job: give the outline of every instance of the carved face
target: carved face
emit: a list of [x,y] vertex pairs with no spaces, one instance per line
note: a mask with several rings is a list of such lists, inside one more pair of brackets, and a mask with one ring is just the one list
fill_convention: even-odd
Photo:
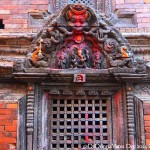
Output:
[[84,29],[84,27],[88,26],[88,22],[87,21],[89,18],[90,17],[89,12],[87,12],[85,8],[82,6],[78,4],[79,5],[71,6],[70,5],[70,9],[71,10],[67,11],[66,16],[68,18],[69,22],[68,21],[68,26],[72,27],[73,30],[80,31]]
[[83,77],[80,73],[78,76],[77,74],[76,81],[83,81]]

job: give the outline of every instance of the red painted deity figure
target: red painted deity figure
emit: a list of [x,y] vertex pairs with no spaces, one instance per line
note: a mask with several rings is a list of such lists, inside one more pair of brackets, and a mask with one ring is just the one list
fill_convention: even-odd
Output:
[[76,43],[79,43],[83,42],[84,38],[83,33],[84,27],[85,29],[88,25],[88,19],[90,18],[90,14],[88,12],[85,7],[79,4],[75,5],[71,5],[70,7],[70,10],[67,11],[66,16],[68,19],[68,26],[72,28],[73,32],[72,37]]

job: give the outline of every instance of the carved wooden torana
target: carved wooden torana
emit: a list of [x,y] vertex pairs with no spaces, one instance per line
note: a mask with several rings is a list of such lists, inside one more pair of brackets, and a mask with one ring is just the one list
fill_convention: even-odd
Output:
[[43,29],[37,36],[33,41],[28,54],[25,60],[17,60],[14,64],[14,72],[28,72],[31,68],[61,69],[73,69],[77,68],[95,69],[114,69],[120,72],[146,73],[146,66],[144,61],[135,58],[133,54],[129,44],[125,38],[120,34],[118,30],[114,28],[104,15],[100,15],[98,18],[91,8],[79,4],[75,5],[67,5],[58,15],[54,16],[48,21]]
[[[43,28],[34,39],[29,49],[26,59],[15,59],[13,70],[13,78],[22,82],[28,82],[29,84],[27,99],[27,116],[26,120],[27,134],[27,140],[30,145],[27,145],[27,150],[31,148],[33,143],[33,149],[44,149],[48,146],[46,136],[48,135],[46,129],[47,127],[46,118],[45,121],[42,113],[47,113],[45,110],[48,95],[55,97],[61,98],[69,95],[72,98],[79,97],[79,99],[85,99],[92,96],[94,97],[107,96],[111,99],[112,98],[112,115],[111,113],[113,125],[110,123],[112,130],[112,139],[109,143],[124,145],[128,144],[135,145],[136,137],[135,116],[134,105],[134,93],[132,87],[134,82],[143,82],[146,76],[147,69],[144,60],[136,59],[128,42],[120,33],[109,21],[110,19],[102,14],[97,15],[91,8],[78,4],[70,4],[63,9],[58,15],[52,15]],[[77,80],[81,80],[83,76],[83,82],[76,82]],[[41,138],[41,133],[47,135],[42,137]],[[139,140],[140,144],[145,142]],[[80,79],[75,79],[75,77],[80,77]],[[42,119],[45,123],[40,123]],[[144,132],[142,132],[141,137],[143,136]],[[124,139],[120,140],[123,135]],[[44,112],[43,112],[43,105],[44,107]]]

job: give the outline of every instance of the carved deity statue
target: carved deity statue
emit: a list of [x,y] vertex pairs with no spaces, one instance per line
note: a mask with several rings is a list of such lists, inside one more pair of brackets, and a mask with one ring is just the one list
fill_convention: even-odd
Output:
[[71,68],[88,68],[88,64],[87,63],[89,58],[89,54],[87,49],[85,48],[78,47],[74,46],[72,49],[73,53],[72,51],[70,55],[71,55]]

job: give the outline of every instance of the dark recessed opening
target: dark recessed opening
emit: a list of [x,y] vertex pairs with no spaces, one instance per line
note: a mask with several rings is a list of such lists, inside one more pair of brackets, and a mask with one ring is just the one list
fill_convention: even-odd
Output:
[[64,114],[60,114],[60,118],[64,118]]
[[53,125],[57,125],[57,121],[53,121]]
[[74,140],[78,140],[78,136],[74,136]]
[[60,144],[60,148],[64,148],[64,144]]
[[88,131],[89,133],[93,133],[93,129],[91,128],[89,128]]
[[92,121],[88,121],[88,125],[92,125]]
[[64,136],[60,136],[59,138],[60,140],[64,140]]
[[57,145],[56,144],[52,144],[52,147],[55,148],[56,148]]
[[76,127],[74,130],[74,133],[78,133],[78,129]]
[[78,148],[78,144],[74,144],[74,148]]
[[67,107],[67,111],[71,111],[71,107]]
[[81,125],[85,125],[85,121],[81,121]]
[[4,29],[4,26],[3,21],[4,20],[0,19],[0,29]]
[[71,136],[67,136],[67,140],[71,140]]
[[71,144],[67,144],[67,148],[71,148]]
[[71,133],[71,129],[67,129],[67,133]]
[[85,129],[81,129],[81,133],[85,133]]
[[59,129],[60,134],[61,133],[64,133],[64,129]]
[[67,118],[71,118],[71,114],[67,114]]
[[55,136],[54,135],[52,139],[55,140],[58,138]]
[[74,111],[78,111],[78,107],[74,107]]
[[100,136],[96,136],[96,140],[100,140]]
[[60,111],[64,111],[64,107],[60,107]]
[[71,121],[67,121],[67,125],[71,125]]
[[64,125],[64,121],[60,121],[60,125]]
[[78,121],[74,121],[74,125],[78,125]]
[[74,114],[74,118],[78,118],[78,114]]

